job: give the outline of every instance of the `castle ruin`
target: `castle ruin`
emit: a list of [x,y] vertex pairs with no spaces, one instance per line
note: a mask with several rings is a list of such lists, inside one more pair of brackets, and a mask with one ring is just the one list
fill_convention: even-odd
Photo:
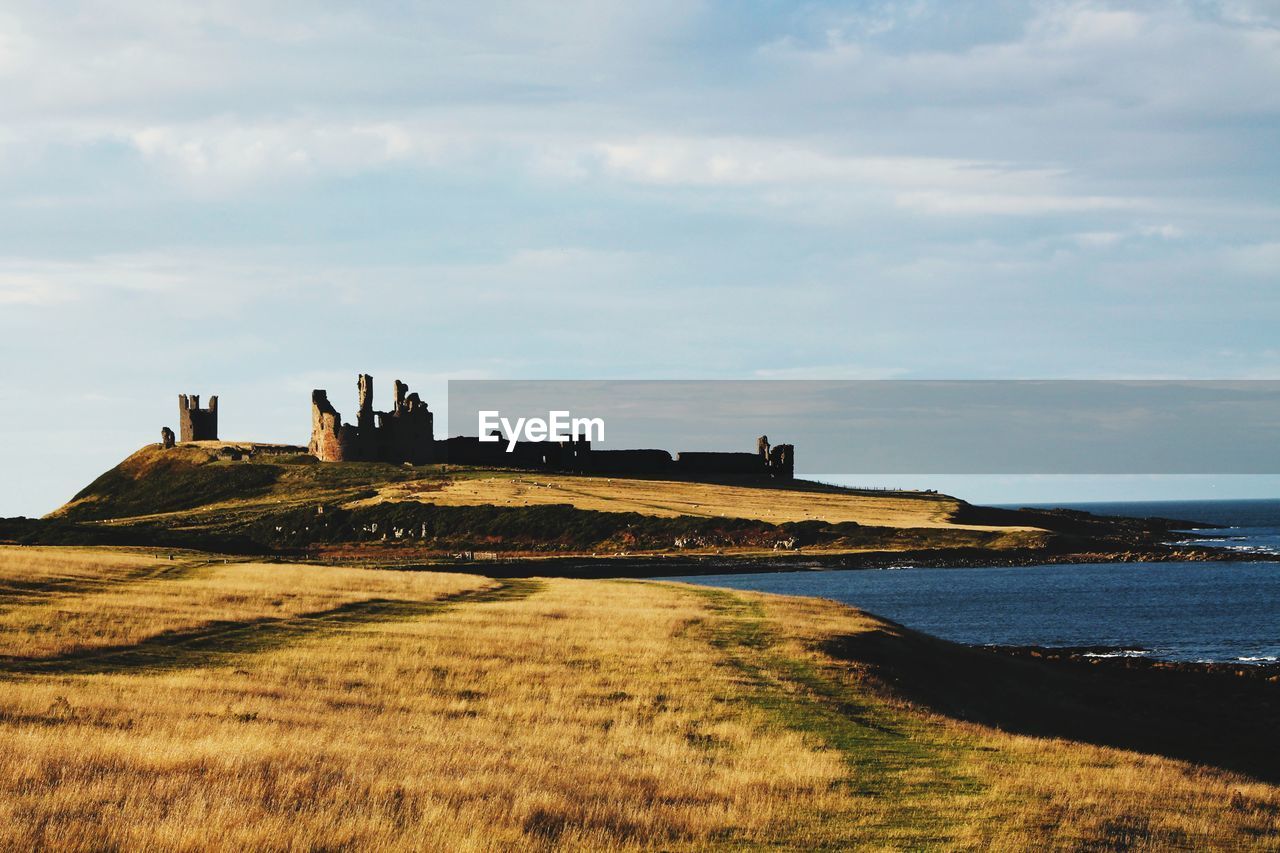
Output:
[[[375,412],[373,376],[361,373],[357,380],[358,408],[355,424],[344,423],[323,389],[312,390],[312,429],[307,452],[322,462],[380,462],[418,465],[431,463],[661,478],[702,479],[744,476],[789,480],[794,478],[794,445],[771,445],[767,436],[758,437],[755,452],[670,452],[658,449],[597,449],[587,439],[575,437],[561,441],[481,441],[479,436],[458,436],[437,440],[434,435],[434,415],[417,393],[410,393],[407,384],[396,379],[392,409]],[[179,395],[180,442],[218,441],[218,397],[212,395],[207,408],[201,408],[198,395]],[[232,461],[262,453],[302,453],[303,447],[249,444],[239,448],[222,448]],[[174,432],[165,426],[161,432],[161,448],[174,447]]]
[[200,396],[181,394],[179,398],[179,434],[181,442],[200,441],[218,441],[218,399],[216,395],[210,397],[208,408],[200,408]]
[[308,451],[322,461],[377,461],[399,463],[424,464],[435,460],[434,415],[416,393],[409,393],[407,385],[397,379],[394,384],[394,403],[391,411],[379,412],[373,410],[373,376],[362,374],[358,377],[359,406],[356,424],[343,424],[340,414],[329,401],[325,390],[317,389],[312,392],[312,432]]
[[323,389],[312,391],[312,427],[309,452],[322,462],[365,461],[419,464],[434,462],[476,466],[695,479],[728,476],[768,477],[787,480],[794,478],[794,447],[788,444],[771,445],[766,435],[757,440],[755,452],[680,452],[674,456],[666,450],[595,450],[588,440],[575,437],[566,441],[517,441],[509,452],[506,441],[482,442],[478,436],[459,436],[438,440],[434,436],[434,416],[425,403],[402,382],[396,380],[393,410],[379,413],[373,409],[373,377],[363,373],[358,377],[359,407],[356,424],[345,424]]

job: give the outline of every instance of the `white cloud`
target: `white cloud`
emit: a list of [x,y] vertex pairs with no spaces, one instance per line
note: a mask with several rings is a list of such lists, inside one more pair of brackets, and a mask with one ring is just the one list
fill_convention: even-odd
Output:
[[439,161],[449,146],[459,143],[418,127],[392,121],[365,123],[329,123],[301,121],[242,123],[224,119],[196,124],[145,127],[129,134],[129,141],[141,155],[197,185],[224,191],[242,189],[256,181],[366,172],[397,163],[431,164]]
[[[665,137],[598,144],[598,167],[606,174],[637,183],[715,188],[788,187],[800,195],[785,202],[802,204],[813,195],[845,192],[864,197],[879,192],[880,203],[922,213],[944,215],[969,214],[1029,215],[1133,209],[1148,203],[1141,199],[1098,194],[1073,187],[1072,176],[1060,168],[1017,166],[1004,163],[930,157],[892,157],[830,154],[808,147],[804,140]],[[775,194],[764,197],[775,200],[786,197]]]
[[899,194],[896,201],[902,207],[928,213],[944,215],[1037,215],[1063,213],[1082,213],[1131,209],[1144,206],[1145,202],[1139,199],[1107,196],[1023,193],[1019,194],[977,192],[962,193],[935,191],[919,191]]
[[82,262],[13,258],[0,258],[0,304],[36,306],[54,306],[79,300],[89,295],[106,293],[111,290],[156,293],[172,290],[182,284],[186,277],[181,270],[154,257],[136,256],[106,256]]
[[1137,238],[1144,238],[1148,240],[1171,241],[1180,239],[1186,235],[1182,228],[1166,222],[1165,224],[1146,224],[1123,230],[1092,231],[1076,233],[1070,238],[1081,248],[1101,249],[1113,247],[1127,241],[1131,241]]
[[[1198,17],[1181,6],[1114,7],[1092,2],[1035,5],[1025,25],[966,43],[886,47],[882,41],[947,15],[929,2],[878,3],[859,13],[840,12],[809,36],[786,30],[759,38],[766,48],[717,43],[715,26],[698,33],[697,22],[730,12],[705,3],[582,3],[567,9],[511,1],[495,14],[473,15],[443,3],[390,12],[233,3],[207,8],[155,3],[85,4],[75,16],[55,15],[39,4],[17,4],[0,19],[0,91],[11,114],[3,142],[10,174],[29,175],[120,141],[141,158],[144,171],[198,196],[264,193],[279,185],[399,169],[426,169],[451,178],[459,169],[573,183],[612,181],[680,189],[757,189],[762,213],[837,217],[880,210],[935,216],[1100,214],[1144,208],[1176,191],[1176,168],[1186,149],[1212,151],[1212,140],[1188,140],[1160,125],[1170,114],[1185,122],[1226,109],[1253,113],[1280,108],[1280,37],[1254,2]],[[696,33],[718,48],[757,58],[752,77],[725,81],[673,47]],[[1148,172],[1121,188],[1106,178]],[[1210,170],[1223,168],[1211,154],[1197,154]]]
[[1073,238],[1077,244],[1084,248],[1109,248],[1120,242],[1125,236],[1123,232],[1113,231],[1097,231],[1076,234]]
[[[987,104],[1002,107],[1002,123],[1008,123],[1010,108],[1033,115],[1042,108],[1058,108],[1060,123],[1079,107],[1089,107],[1092,122],[1130,118],[1137,112],[1160,115],[1230,114],[1257,115],[1280,107],[1280,88],[1272,84],[1280,72],[1280,33],[1273,18],[1206,8],[1194,10],[1187,4],[1155,4],[1135,9],[1094,2],[1051,2],[1029,6],[1030,18],[1010,37],[936,44],[914,49],[888,49],[858,27],[827,30],[807,43],[789,35],[767,46],[760,54],[764,60],[807,75],[812,93],[839,92],[844,98],[873,103],[896,97],[918,109],[926,104],[942,110]],[[931,16],[940,23],[948,20],[944,3]],[[904,17],[916,13],[910,3],[899,13]],[[993,19],[1003,13],[992,8]]]
[[1069,49],[1102,45],[1126,44],[1137,39],[1150,29],[1151,21],[1148,17],[1135,11],[1101,8],[1091,4],[1077,3],[1063,8],[1052,8],[1041,17],[1034,20],[1029,29],[1031,34],[1056,47]]
[[157,316],[234,317],[248,305],[296,301],[301,309],[308,299],[320,305],[369,305],[375,303],[410,305],[520,305],[554,311],[554,297],[574,294],[579,300],[637,284],[637,267],[647,266],[645,259],[631,252],[563,246],[518,249],[498,256],[475,260],[412,264],[367,262],[351,265],[308,262],[291,253],[176,250],[143,254],[104,254],[71,261],[0,256],[0,304],[67,308],[72,303],[106,304],[120,294],[142,295],[154,299],[150,309]]
[[[942,158],[837,155],[815,150],[802,140],[687,137],[670,136],[601,143],[595,146],[602,171],[629,180],[647,183],[678,185],[740,186],[803,183],[857,182],[881,186],[975,185],[986,180],[998,180],[1009,173],[998,165]],[[1029,179],[1041,179],[1048,173],[1028,171],[1021,174]]]
[[41,276],[28,273],[9,271],[0,271],[0,305],[16,306],[20,305],[35,306],[55,305],[71,298],[70,294],[57,283]]
[[1179,239],[1186,235],[1182,228],[1171,224],[1166,223],[1157,225],[1144,225],[1139,228],[1139,233],[1144,236],[1149,237],[1157,237],[1164,240],[1174,240]]
[[1280,5],[1273,0],[1224,0],[1217,5],[1224,19],[1230,22],[1255,27],[1280,28]]

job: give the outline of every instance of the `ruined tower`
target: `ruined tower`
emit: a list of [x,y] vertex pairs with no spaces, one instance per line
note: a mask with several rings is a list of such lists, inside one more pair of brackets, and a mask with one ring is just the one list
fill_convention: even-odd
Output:
[[354,456],[354,448],[344,448],[342,438],[343,430],[349,431],[350,437],[354,438],[354,427],[342,425],[340,413],[330,403],[324,390],[317,389],[312,391],[312,431],[308,451],[322,461],[343,461]]
[[357,438],[359,445],[358,458],[369,460],[376,458],[376,450],[377,438],[375,432],[375,414],[373,408],[373,377],[368,374],[360,374],[357,382],[359,406],[357,417]]
[[179,398],[179,425],[180,441],[184,442],[209,440],[214,441],[218,439],[217,416],[217,396],[210,396],[208,408],[201,408],[199,396],[182,394]]

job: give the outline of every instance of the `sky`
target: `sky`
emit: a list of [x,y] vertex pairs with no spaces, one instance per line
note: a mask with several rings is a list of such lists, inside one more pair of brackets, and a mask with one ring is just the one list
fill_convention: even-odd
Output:
[[[736,2],[581,0],[488,3],[158,2],[5,2],[0,12],[0,515],[45,513],[175,420],[177,393],[219,394],[223,438],[306,442],[311,388],[327,388],[340,412],[354,409],[356,372],[377,375],[382,406],[393,378],[405,379],[439,411],[448,378],[1280,378],[1280,1],[1164,2]],[[1014,500],[1053,500],[1038,487],[1000,493]],[[1159,497],[1165,487],[1139,483],[1124,496]]]

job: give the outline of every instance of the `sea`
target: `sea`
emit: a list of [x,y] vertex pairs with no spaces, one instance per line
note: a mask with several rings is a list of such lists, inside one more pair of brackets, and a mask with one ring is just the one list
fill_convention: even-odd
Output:
[[[1088,648],[1087,654],[1235,664],[1262,664],[1280,662],[1280,562],[1245,560],[1229,562],[1118,563],[940,569],[904,566],[885,569],[810,571],[667,578],[704,585],[834,599],[942,638],[967,644]],[[1280,500],[1217,500],[1036,505],[1065,507],[1105,515],[1175,518],[1222,526],[1215,530],[1189,523],[1177,541],[1253,554],[1280,554]]]

